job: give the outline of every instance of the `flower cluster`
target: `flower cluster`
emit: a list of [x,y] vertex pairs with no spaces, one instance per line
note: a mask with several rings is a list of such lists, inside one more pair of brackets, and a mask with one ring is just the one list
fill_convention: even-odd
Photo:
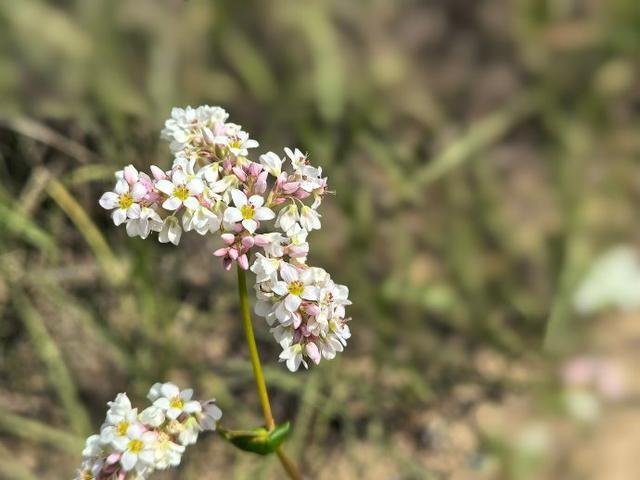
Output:
[[[284,148],[285,158],[273,152],[262,153],[257,162],[248,159],[249,150],[259,146],[240,125],[228,122],[228,113],[220,107],[203,106],[196,108],[174,108],[161,134],[169,142],[174,158],[172,168],[167,171],[152,165],[150,174],[140,172],[131,165],[116,173],[116,184],[113,190],[104,194],[98,203],[110,211],[115,225],[125,224],[128,235],[144,238],[156,231],[160,242],[178,244],[184,231],[195,231],[201,235],[216,234],[224,244],[212,253],[221,258],[225,269],[229,270],[235,261],[243,269],[256,273],[257,313],[266,319],[274,336],[283,349],[280,359],[294,372],[301,364],[307,367],[307,359],[317,364],[323,358],[330,359],[343,349],[350,334],[344,307],[349,304],[347,287],[335,284],[324,270],[308,266],[306,261],[309,250],[308,233],[321,227],[321,216],[317,210],[329,188],[321,168],[312,165],[299,149]],[[255,259],[251,266],[252,251]]]
[[223,414],[213,400],[203,402],[192,400],[193,390],[189,389],[181,390],[172,383],[156,383],[150,389],[148,398],[153,404],[141,412],[132,407],[130,400],[125,393],[120,393],[114,401],[108,403],[109,408],[99,434],[88,436],[83,453],[83,463],[75,478],[77,480],[144,480],[155,470],[162,470],[179,465],[186,446],[196,443],[200,431],[215,430],[217,422]]

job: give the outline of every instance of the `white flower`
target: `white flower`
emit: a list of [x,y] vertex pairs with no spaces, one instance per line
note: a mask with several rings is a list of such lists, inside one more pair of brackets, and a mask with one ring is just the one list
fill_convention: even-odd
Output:
[[215,431],[217,427],[217,422],[222,418],[222,412],[220,408],[215,404],[215,400],[211,399],[202,403],[202,414],[199,420],[199,424],[202,430],[207,431]]
[[321,228],[321,224],[319,219],[320,215],[314,210],[307,206],[303,206],[300,212],[299,221],[302,227],[303,228],[308,231],[316,230]]
[[282,260],[278,258],[270,258],[266,257],[260,253],[256,253],[256,259],[250,269],[256,274],[256,282],[260,283],[270,280],[277,272]]
[[281,228],[284,232],[288,232],[296,223],[298,221],[299,215],[297,206],[293,203],[288,206],[280,210],[277,217],[275,224],[276,227]]
[[175,245],[178,245],[182,234],[182,229],[178,220],[176,216],[170,216],[165,218],[164,222],[160,230],[158,239],[162,243],[168,243],[170,242]]
[[259,157],[260,162],[269,173],[275,177],[277,177],[281,174],[282,160],[278,155],[272,152],[268,152]]
[[215,232],[220,229],[221,221],[221,217],[209,209],[204,206],[200,206],[194,210],[189,210],[184,213],[182,220],[184,231],[189,231],[194,230],[201,235]]
[[259,146],[259,144],[256,140],[250,139],[248,133],[241,130],[235,134],[234,138],[229,139],[227,146],[228,146],[229,150],[233,155],[238,156],[244,156],[248,155],[248,148],[255,148]]
[[114,446],[118,451],[122,453],[120,460],[123,470],[129,471],[135,468],[139,470],[146,468],[153,465],[155,458],[155,453],[154,448],[157,438],[157,434],[152,431],[145,431],[140,425],[136,428],[131,428],[126,437],[120,437],[114,442]]
[[201,412],[201,406],[199,402],[190,400],[193,394],[193,389],[186,389],[181,391],[175,384],[169,383],[165,383],[160,388],[160,392],[161,396],[154,401],[153,405],[163,410],[169,419],[174,420],[178,418],[182,413],[191,414]]
[[77,474],[74,480],[93,480],[97,478],[101,470],[104,465],[104,460],[100,459],[93,459],[91,460],[87,460],[82,463],[81,468],[77,472]]
[[264,198],[258,195],[252,195],[249,199],[241,190],[233,189],[231,194],[235,207],[228,207],[224,213],[225,228],[232,229],[239,221],[245,229],[251,233],[254,233],[258,226],[257,221],[269,220],[274,218],[275,214],[271,209],[262,206],[264,202]]
[[95,434],[90,436],[86,440],[85,447],[82,452],[82,456],[86,459],[99,457],[103,452],[103,448],[100,436]]
[[[182,424],[182,428],[178,435],[178,440],[181,445],[190,445],[196,443],[201,429],[199,424],[197,420],[193,416],[189,416]],[[201,408],[200,402],[197,402],[200,407]]]
[[256,235],[255,240],[255,244],[263,249],[268,256],[279,258],[284,255],[284,245],[289,241],[279,232],[271,232],[267,233]]
[[301,169],[303,166],[307,165],[307,156],[305,155],[297,148],[292,152],[290,148],[286,147],[285,146],[284,150],[286,154],[290,159],[294,169],[297,170]]
[[285,299],[277,306],[276,313],[279,320],[284,321],[289,317],[286,312],[292,313],[297,311],[303,299],[308,300],[317,300],[318,296],[318,288],[312,285],[310,276],[306,270],[301,271],[292,265],[283,262],[280,268],[281,281],[276,281],[272,286],[272,291]]
[[140,213],[140,207],[139,203],[147,193],[146,188],[140,183],[135,183],[131,186],[123,177],[117,181],[113,191],[104,193],[101,197],[99,201],[100,206],[107,210],[113,210],[112,214],[112,218],[116,226],[121,225],[127,218],[134,219],[139,217]]
[[144,206],[140,208],[140,213],[138,218],[131,219],[127,220],[126,229],[128,236],[133,237],[139,236],[143,239],[147,238],[151,231],[160,231],[163,225],[163,221],[155,210],[149,207]]
[[137,409],[131,409],[117,417],[113,417],[114,422],[107,423],[104,425],[100,433],[100,439],[105,444],[112,444],[114,447],[120,438],[126,438],[130,431],[140,428]]
[[154,461],[154,466],[156,469],[163,470],[171,467],[175,467],[179,465],[183,454],[185,450],[185,446],[176,443],[172,441],[170,436],[163,432],[161,432],[157,437],[156,443],[154,447],[155,456]]
[[303,358],[303,349],[302,345],[298,344],[294,344],[284,349],[281,353],[279,357],[280,361],[285,361],[288,369],[292,372],[298,371],[300,364],[303,364],[305,368],[309,368],[307,364]]
[[163,193],[169,196],[162,204],[163,209],[174,211],[183,205],[187,208],[193,210],[197,209],[200,205],[197,196],[203,192],[204,188],[204,184],[200,178],[190,178],[181,170],[174,170],[171,180],[159,180],[156,184],[156,188]]
[[154,427],[158,427],[163,424],[165,420],[165,416],[164,412],[161,408],[151,405],[139,414],[139,420],[144,424],[148,426]]
[[264,300],[258,300],[255,305],[254,310],[257,315],[264,318],[269,326],[272,326],[276,320],[275,305],[268,301]]

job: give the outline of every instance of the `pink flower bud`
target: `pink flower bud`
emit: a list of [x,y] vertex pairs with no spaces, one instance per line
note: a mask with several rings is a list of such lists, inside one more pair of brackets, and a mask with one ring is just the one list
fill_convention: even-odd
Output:
[[259,175],[263,169],[262,165],[258,163],[252,161],[249,165],[248,172],[250,176],[255,177]]
[[236,260],[238,258],[239,254],[238,250],[234,247],[230,247],[228,250],[228,254],[229,256],[232,260]]
[[253,237],[251,236],[244,236],[242,239],[242,246],[246,249],[248,250],[249,249],[253,246],[255,242]]
[[246,254],[243,254],[239,256],[237,261],[238,261],[239,266],[244,270],[248,270],[249,266],[248,258]]
[[230,233],[225,233],[220,236],[225,244],[230,245],[234,243],[235,241],[235,235],[234,235]]
[[308,249],[304,247],[300,246],[289,246],[287,250],[288,255],[293,258],[298,258],[306,256],[308,253]]
[[155,165],[151,165],[150,168],[151,171],[153,176],[156,180],[162,180],[167,178],[167,176],[165,172],[161,169]]
[[321,359],[320,351],[319,350],[316,344],[312,342],[309,342],[305,347],[305,351],[308,356],[315,364],[319,364]]
[[296,329],[301,326],[302,321],[302,317],[299,312],[296,312],[292,314],[293,320],[293,325]]
[[236,176],[243,182],[247,181],[247,177],[245,173],[241,168],[236,166],[232,169]]
[[128,184],[131,185],[137,182],[138,178],[138,172],[133,165],[129,165],[124,168],[124,177]]
[[263,234],[259,234],[254,237],[253,236],[254,242],[254,244],[261,248],[266,246],[270,244],[270,240],[269,239],[266,235]]
[[233,262],[232,262],[231,258],[227,257],[223,258],[223,266],[226,271],[229,271],[231,268]]
[[282,187],[283,191],[287,194],[292,194],[298,190],[300,185],[299,182],[289,182],[282,185]]
[[229,249],[227,248],[220,248],[216,250],[213,253],[214,256],[221,257],[227,256]]

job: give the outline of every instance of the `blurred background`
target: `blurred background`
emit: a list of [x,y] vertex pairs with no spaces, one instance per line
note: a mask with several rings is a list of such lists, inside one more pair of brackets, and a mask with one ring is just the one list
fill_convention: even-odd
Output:
[[[278,350],[261,319],[254,319],[276,419],[292,419],[293,433],[286,448],[313,479],[636,479],[640,473],[640,385],[634,372],[640,358],[640,270],[637,207],[640,203],[640,3],[635,0],[232,1],[228,0],[0,0],[0,479],[56,479],[73,477],[85,437],[100,427],[107,401],[123,390],[140,404],[153,381],[168,380],[194,387],[200,398],[216,397],[230,426],[260,425],[260,412],[241,328],[233,274],[226,275],[213,255],[215,240],[186,234],[179,248],[127,237],[96,203],[122,165],[171,165],[169,150],[158,134],[172,106],[220,104],[261,143],[260,152],[296,145],[327,173],[334,194],[323,203],[323,230],[311,234],[312,261],[351,288],[352,340],[338,359],[292,376],[277,360]],[[278,462],[238,452],[212,434],[186,453],[181,469],[154,476],[158,479],[282,479]]]

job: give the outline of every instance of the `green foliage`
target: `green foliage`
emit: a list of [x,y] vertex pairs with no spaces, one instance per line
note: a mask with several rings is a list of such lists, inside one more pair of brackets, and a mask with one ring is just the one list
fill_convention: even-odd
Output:
[[261,455],[266,455],[274,453],[287,438],[290,430],[290,423],[289,421],[276,425],[273,430],[269,431],[265,428],[261,427],[250,430],[237,431],[220,428],[218,430],[220,436],[239,449]]

